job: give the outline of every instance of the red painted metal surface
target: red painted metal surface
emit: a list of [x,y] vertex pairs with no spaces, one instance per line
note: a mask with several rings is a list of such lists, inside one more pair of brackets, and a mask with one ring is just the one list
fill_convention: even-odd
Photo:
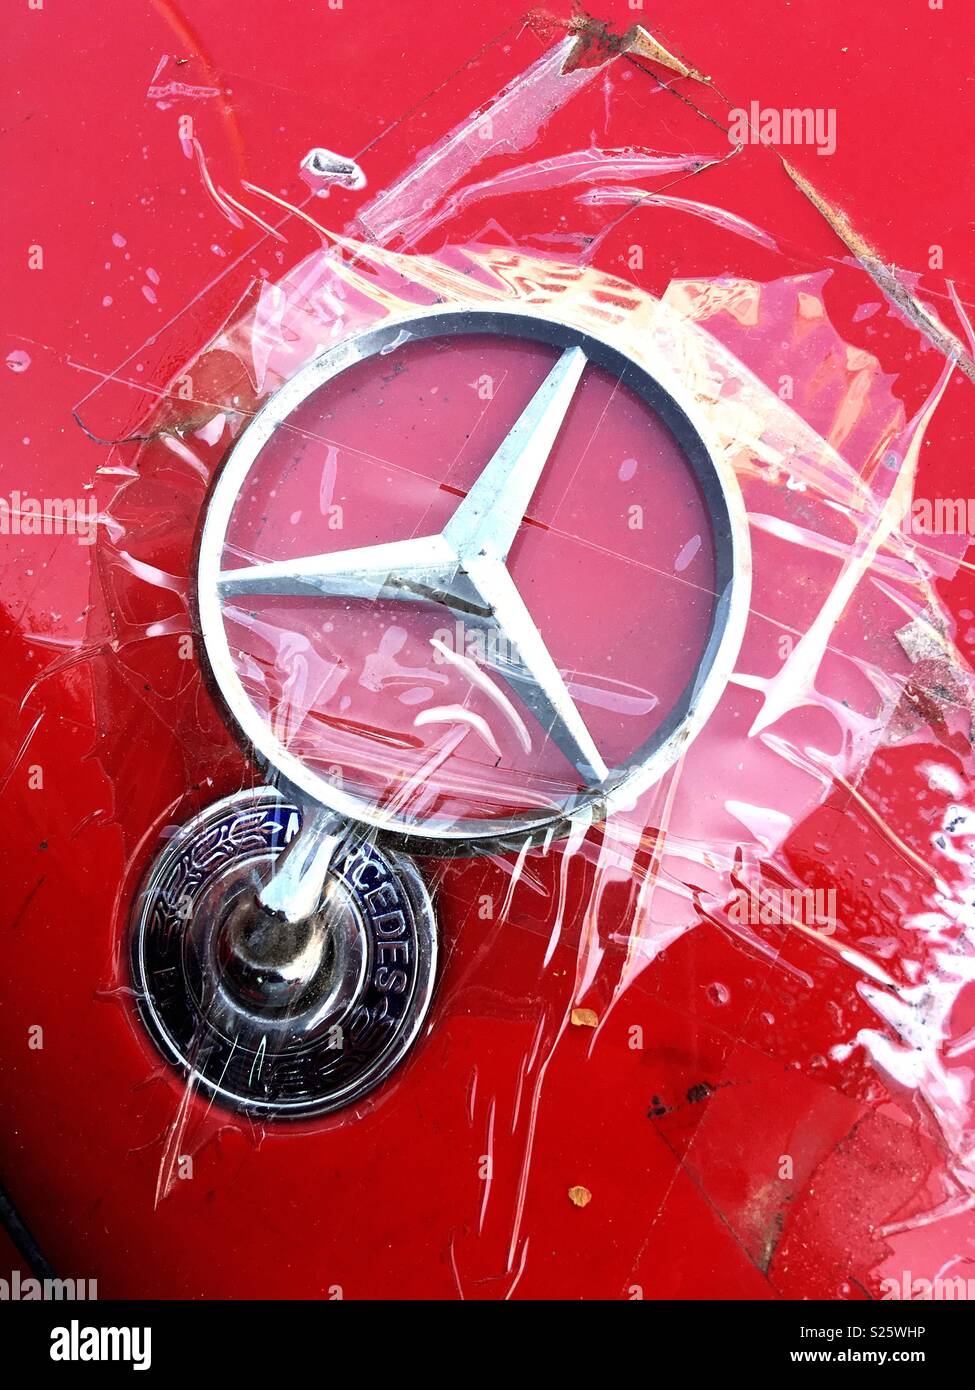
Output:
[[[362,1118],[258,1133],[196,1099],[170,1154],[180,1084],[159,1065],[119,982],[125,907],[168,813],[176,820],[240,785],[247,767],[204,691],[196,667],[144,632],[184,613],[178,593],[101,573],[116,602],[100,606],[89,548],[57,536],[4,541],[2,663],[5,980],[0,1021],[0,1173],[58,1270],[98,1280],[101,1296],[589,1297],[876,1298],[886,1277],[975,1274],[975,1230],[963,1176],[970,1137],[964,1052],[955,1055],[959,1129],[947,1134],[911,1088],[836,1050],[877,1022],[848,963],[787,930],[776,941],[777,962],[743,955],[712,922],[684,933],[634,981],[616,1009],[600,981],[582,1002],[608,1018],[598,1035],[567,1023],[591,890],[592,863],[551,855],[518,884],[504,923],[477,917],[482,895],[505,901],[510,877],[492,861],[457,861],[445,869],[438,902],[447,956],[429,1036]],[[161,0],[120,14],[23,9],[13,20],[7,166],[15,188],[3,319],[15,371],[5,372],[3,491],[109,500],[120,479],[104,472],[109,450],[79,429],[114,439],[146,419],[149,382],[169,381],[241,307],[250,277],[279,275],[281,248],[218,211],[177,123],[190,110],[213,185],[239,195],[246,182],[298,199],[297,162],[315,143],[361,157],[368,195],[338,190],[314,214],[340,226],[379,188],[506,79],[504,46],[491,49],[461,83],[447,80],[507,26],[520,35],[520,7],[430,4],[414,15],[358,0],[339,10],[197,0],[184,13]],[[947,318],[947,277],[967,303],[970,96],[959,17],[898,2],[869,17],[835,2],[798,15],[790,7],[654,6],[653,26],[737,103],[836,109],[836,155],[797,148],[791,161],[844,209],[885,259],[911,268]],[[921,772],[936,754],[967,786],[971,752],[919,691],[914,700],[922,736],[876,754],[855,790],[841,783],[790,832],[786,857],[807,880],[837,888],[840,912],[857,942],[895,941],[897,960],[919,952],[905,920],[930,905],[925,866],[946,800]],[[877,355],[909,417],[928,398],[940,362],[891,315],[878,335],[861,316],[863,290],[838,276],[826,299],[838,336]],[[835,234],[772,163],[730,187],[722,204],[802,248],[812,262],[839,255]],[[157,470],[128,494],[159,571],[185,575],[200,500],[180,477]],[[918,489],[930,496],[961,493],[973,385],[957,372],[927,432]],[[728,270],[713,242],[675,231],[673,277],[718,278]],[[971,574],[963,567],[944,589],[962,655],[975,645]],[[503,234],[518,241],[551,224],[535,190],[506,205]],[[724,338],[760,378],[775,380],[776,366],[728,321]],[[628,141],[657,146],[648,100],[636,95]],[[760,247],[736,251],[734,274],[773,278]],[[972,994],[961,990],[949,1023],[955,1039],[972,1027]],[[626,277],[627,234],[606,243],[604,268]],[[313,232],[289,225],[288,263],[317,244]],[[560,890],[569,907],[552,961],[544,962]],[[565,112],[567,138],[587,146],[590,114]],[[463,239],[484,226],[473,205],[452,224]],[[886,631],[884,665],[904,675],[905,659]],[[643,13],[612,4],[604,14],[621,30]],[[566,1197],[579,1184],[594,1194],[584,1209]],[[857,615],[856,641],[870,636],[869,611]],[[929,269],[931,246],[943,247],[943,269]],[[193,1178],[171,1177],[189,1152]],[[80,636],[95,659],[72,659]],[[615,887],[623,920],[630,885]]]

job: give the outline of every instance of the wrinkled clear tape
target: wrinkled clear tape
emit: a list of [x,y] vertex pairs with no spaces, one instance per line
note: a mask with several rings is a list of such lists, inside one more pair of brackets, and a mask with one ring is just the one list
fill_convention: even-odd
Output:
[[[844,1092],[892,1102],[944,1155],[943,1176],[908,1209],[889,1212],[887,1242],[968,1209],[975,1179],[969,1050],[960,1004],[972,978],[972,813],[965,803],[973,684],[939,588],[965,561],[958,537],[916,537],[907,525],[925,436],[953,370],[932,351],[927,397],[909,414],[875,355],[844,342],[831,321],[824,293],[837,264],[772,276],[698,275],[693,259],[655,293],[632,282],[652,282],[666,246],[651,230],[661,213],[705,236],[789,256],[759,224],[721,206],[718,179],[697,199],[691,172],[726,155],[713,124],[698,121],[699,147],[664,151],[614,146],[594,122],[591,148],[538,153],[557,113],[577,98],[605,110],[627,82],[655,81],[620,57],[564,74],[572,39],[545,51],[474,117],[417,157],[389,187],[368,191],[350,227],[331,227],[326,203],[311,198],[290,212],[321,245],[255,285],[196,361],[181,364],[131,442],[112,445],[105,471],[119,475],[118,494],[101,519],[88,649],[96,650],[96,705],[116,733],[101,756],[125,809],[124,744],[148,719],[167,726],[176,773],[154,819],[129,830],[131,879],[119,902],[122,933],[129,894],[165,830],[217,795],[262,779],[242,762],[192,669],[174,660],[171,686],[128,700],[147,643],[177,645],[191,634],[191,542],[212,476],[253,413],[308,361],[351,334],[431,305],[532,306],[618,343],[694,415],[714,452],[734,470],[747,506],[753,561],[751,605],[742,649],[716,712],[684,755],[636,805],[557,844],[493,858],[507,885],[497,913],[506,930],[547,932],[546,969],[568,943],[576,963],[561,1015],[540,1004],[538,1037],[522,1069],[537,1106],[548,1062],[573,1024],[595,1022],[591,1054],[614,1011],[684,937],[708,924],[783,990],[817,991],[820,967],[842,962],[857,1007],[838,1020],[830,1054],[791,1059]],[[894,896],[897,932],[876,930],[866,914],[764,926],[735,917],[735,895],[829,886],[830,844],[817,840],[818,862],[792,848],[835,790],[905,866],[904,883],[863,885]],[[440,743],[478,737],[500,748],[509,736],[482,706],[482,730],[449,715],[463,700],[441,698],[442,664],[403,674],[392,620],[357,674],[376,693],[414,691],[412,711],[436,706]],[[878,749],[923,748],[930,836],[919,848],[861,782]],[[216,1125],[260,1126],[195,1108],[194,1088],[160,1069],[174,1103],[156,1197],[171,1190],[175,1158],[202,1144]],[[493,239],[513,196],[530,193],[564,210],[548,235]],[[643,246],[642,276],[629,276],[623,254],[601,257],[622,208],[651,229],[623,240]],[[268,639],[310,688],[317,678],[306,633],[289,643],[281,622]],[[523,1267],[527,1232],[519,1225],[534,1141],[529,1126],[509,1251],[509,1273]],[[333,503],[335,460],[324,432],[317,447],[322,517]],[[861,281],[864,316],[878,312],[877,288],[848,261],[841,273]],[[243,201],[269,219],[291,205],[251,194]],[[466,867],[420,863],[431,886]],[[708,1004],[721,1006],[732,986],[711,981]],[[451,1002],[449,982],[430,1019],[435,1030]],[[367,1104],[383,1103],[401,1082],[397,1072]],[[452,236],[475,215],[484,235]],[[96,420],[98,397],[81,405],[82,420]],[[798,956],[784,945],[799,936],[812,948]],[[322,1123],[355,1123],[357,1107]],[[206,151],[188,151],[206,179]],[[124,950],[116,985],[126,988]]]

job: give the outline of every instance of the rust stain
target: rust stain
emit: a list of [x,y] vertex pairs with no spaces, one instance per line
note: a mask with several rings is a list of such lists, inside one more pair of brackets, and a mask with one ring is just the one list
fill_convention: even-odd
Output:
[[931,313],[897,276],[894,269],[887,265],[851,223],[846,214],[832,204],[797,170],[783,159],[782,164],[791,180],[820,213],[882,291],[906,316],[949,360],[954,361],[970,380],[975,381],[975,361],[960,340]]
[[633,56],[640,57],[668,68],[684,77],[704,83],[708,83],[710,78],[684,63],[667,49],[647,30],[643,26],[635,25],[623,38],[623,51]]
[[569,73],[580,66],[596,66],[620,55],[641,59],[662,66],[684,78],[709,83],[710,79],[675,55],[642,25],[634,25],[623,33],[616,33],[607,21],[600,20],[581,11],[569,20],[561,19],[544,10],[533,10],[528,21],[537,32],[545,33],[555,29],[562,29],[575,36],[577,41],[562,70]]
[[594,1028],[598,1026],[598,1015],[592,1009],[579,1007],[574,1007],[571,1012],[570,1021],[574,1026]]

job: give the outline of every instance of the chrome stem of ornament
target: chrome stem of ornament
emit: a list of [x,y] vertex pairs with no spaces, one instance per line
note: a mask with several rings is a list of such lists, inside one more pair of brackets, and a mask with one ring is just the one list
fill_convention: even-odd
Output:
[[[283,793],[267,787],[221,801],[180,829],[155,862],[135,904],[132,960],[140,1012],[161,1051],[216,1098],[245,1111],[283,1117],[317,1115],[354,1103],[390,1074],[421,1031],[433,992],[437,950],[434,912],[421,876],[403,850],[431,854],[480,853],[551,840],[632,801],[671,767],[710,715],[730,675],[743,635],[750,588],[750,563],[744,505],[730,465],[712,454],[686,412],[636,361],[612,342],[530,309],[437,308],[350,337],[312,361],[270,399],[234,445],[211,490],[200,535],[195,602],[209,676],[234,729]],[[581,789],[564,800],[499,819],[457,821],[377,804],[339,786],[293,753],[248,695],[232,657],[224,616],[225,605],[243,595],[335,597],[437,604],[484,634],[484,664],[512,693],[574,769]],[[660,417],[680,446],[710,511],[715,557],[714,609],[701,660],[670,713],[645,744],[619,766],[607,766],[507,566],[508,557],[583,374],[590,363],[610,372]],[[547,376],[439,534],[228,569],[223,565],[228,526],[252,467],[273,434],[313,392],[354,365],[413,340],[477,334],[533,339],[559,352]]]

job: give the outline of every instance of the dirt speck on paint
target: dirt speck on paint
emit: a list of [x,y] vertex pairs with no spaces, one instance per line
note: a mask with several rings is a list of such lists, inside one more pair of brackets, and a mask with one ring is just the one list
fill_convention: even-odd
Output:
[[571,1024],[578,1027],[584,1027],[595,1028],[598,1024],[598,1015],[592,1009],[579,1007],[574,1007],[571,1012],[570,1019]]
[[582,1208],[586,1207],[592,1201],[592,1194],[590,1190],[584,1186],[580,1185],[569,1187],[568,1195],[571,1202],[576,1206]]
[[708,1082],[703,1082],[690,1087],[687,1092],[687,1098],[688,1102],[693,1104],[702,1102],[708,1098],[713,1092],[714,1088]]

